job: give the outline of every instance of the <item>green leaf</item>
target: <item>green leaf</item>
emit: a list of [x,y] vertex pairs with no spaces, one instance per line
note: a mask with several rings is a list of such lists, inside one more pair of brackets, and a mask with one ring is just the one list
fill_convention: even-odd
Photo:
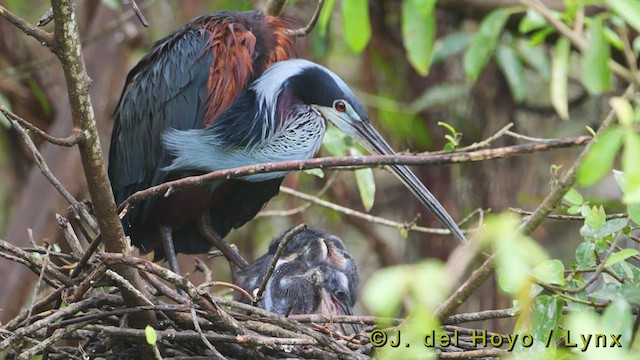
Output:
[[633,132],[627,132],[625,135],[625,140],[624,149],[622,157],[622,168],[624,172],[626,185],[626,190],[622,200],[627,204],[640,203],[640,162],[637,160],[640,153],[640,134]]
[[604,238],[612,235],[618,232],[623,230],[628,224],[628,220],[623,218],[619,219],[614,219],[607,221],[598,228],[594,235],[597,238]]
[[[11,124],[8,119],[7,119],[3,113],[0,113],[0,125],[1,125],[7,128],[11,128]],[[1,93],[0,94],[0,105],[4,105],[9,111],[11,111],[11,107],[9,102],[7,98]]]
[[404,46],[407,52],[407,56],[410,63],[419,74],[423,76],[427,75],[429,71],[436,34],[436,17],[434,11],[436,0],[404,0],[402,10],[402,33]]
[[[607,327],[607,332],[614,334],[621,334],[620,340],[621,344],[631,344],[631,340],[633,331],[633,318],[631,306],[629,304],[624,298],[616,298],[605,310],[601,319],[603,325]],[[630,346],[624,346],[628,348]]]
[[396,266],[381,269],[373,273],[363,288],[362,297],[363,301],[373,314],[384,317],[395,317],[400,308],[403,299],[407,290],[411,284],[411,276],[410,267],[406,266]]
[[576,261],[580,269],[587,269],[596,266],[595,255],[595,244],[589,241],[585,241],[578,246],[576,250]]
[[463,32],[457,32],[455,33],[448,34],[441,38],[435,41],[432,57],[432,65],[443,61],[454,55],[458,54],[467,48],[471,42],[472,36]]
[[155,346],[157,342],[157,334],[155,330],[152,326],[148,325],[145,328],[145,334],[147,343],[152,346]]
[[525,15],[520,22],[518,28],[519,32],[524,34],[541,28],[547,26],[547,22],[545,18],[539,13],[531,9],[528,9]]
[[632,107],[629,101],[621,97],[612,97],[609,102],[610,105],[615,112],[617,117],[620,124],[627,128],[633,123],[634,119],[634,112]]
[[348,146],[346,142],[346,135],[334,126],[329,126],[324,134],[323,144],[326,150],[333,156],[346,156],[347,152]]
[[568,108],[568,93],[567,89],[568,85],[568,68],[571,50],[570,47],[570,42],[567,38],[561,37],[556,43],[554,47],[552,58],[550,89],[551,100],[555,110],[562,119],[566,121],[569,117]]
[[498,41],[504,27],[509,16],[508,12],[503,8],[495,10],[485,17],[481,23],[469,47],[465,53],[463,58],[465,72],[469,80],[475,81],[483,70],[497,46]]
[[569,203],[573,205],[580,205],[584,203],[584,200],[582,196],[578,191],[573,188],[570,188],[564,196],[563,199]]
[[352,51],[359,53],[366,47],[371,37],[371,28],[369,14],[369,9],[368,0],[344,0],[342,3],[342,10],[343,30],[345,42]]
[[324,178],[324,172],[321,170],[323,169],[314,168],[316,169],[311,169],[303,170],[303,173],[305,173],[309,175],[315,176],[319,178]]
[[546,283],[550,284],[563,285],[565,284],[564,275],[564,266],[561,260],[553,259],[542,262],[533,269],[533,275],[539,280]]
[[640,203],[632,203],[627,206],[627,212],[630,219],[637,224],[640,224]]
[[[530,314],[525,312],[519,317],[515,328],[517,333],[521,336],[525,334],[533,337],[534,351],[544,351],[543,347],[548,337],[553,333],[557,333],[557,329],[562,313],[562,308],[564,304],[564,300],[556,296],[542,295],[536,297],[533,301],[530,308]],[[518,342],[514,349],[517,352],[527,350],[522,346],[522,342]]]
[[526,87],[527,87],[524,76],[524,68],[515,50],[509,46],[498,46],[496,53],[496,61],[502,72],[506,78],[512,95],[517,103],[521,103],[526,97]]
[[603,19],[599,17],[593,19],[588,29],[589,38],[588,45],[583,58],[582,81],[586,88],[592,95],[596,95],[608,90],[611,88],[611,76],[608,62],[610,59],[610,46],[605,37],[604,30]]
[[592,146],[577,171],[577,181],[579,185],[585,187],[593,185],[602,179],[611,169],[616,156],[620,149],[622,143],[624,132],[622,128],[617,125],[606,130],[606,132],[600,136]]
[[465,85],[461,85],[445,83],[441,83],[427,88],[419,97],[410,104],[408,108],[410,113],[416,113],[446,105],[452,102],[463,99],[470,94],[469,87]]
[[629,258],[630,257],[640,254],[638,250],[630,248],[628,248],[614,253],[610,255],[605,264],[605,266],[612,266],[612,265],[625,260]]
[[537,71],[537,72],[543,79],[548,80],[550,79],[551,67],[547,56],[542,46],[533,46],[526,41],[518,41],[517,48],[523,61]]
[[333,10],[336,0],[327,0],[324,4],[319,17],[317,26],[319,34],[323,37],[326,35],[327,30],[329,21],[330,21]]
[[367,212],[371,209],[374,203],[375,197],[375,182],[372,169],[368,168],[358,169],[355,172],[357,184],[360,196],[364,207]]
[[640,1],[636,0],[606,0],[612,9],[630,25],[638,31],[640,31]]

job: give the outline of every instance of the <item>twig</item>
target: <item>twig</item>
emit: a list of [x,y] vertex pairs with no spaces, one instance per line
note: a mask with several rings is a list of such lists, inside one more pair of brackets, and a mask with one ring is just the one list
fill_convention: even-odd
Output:
[[[577,170],[594,142],[591,142],[582,150],[572,165],[563,175],[559,181],[555,183],[554,187],[534,212],[520,226],[518,230],[525,235],[530,235],[547,217],[561,202],[563,197],[575,182]],[[490,276],[493,272],[493,262],[495,259],[495,254],[487,259],[477,270],[473,272],[470,278],[464,283],[444,302],[439,306],[435,313],[438,318],[442,320],[450,315],[476,291]],[[603,121],[595,135],[594,140],[595,141],[614,123],[616,118],[613,109]],[[636,92],[634,86],[629,86],[625,92],[624,97],[628,99],[639,97]]]
[[[547,217],[548,219],[561,220],[582,221],[586,220],[584,216],[572,215],[548,214]],[[515,213],[523,215],[529,216],[533,214],[533,212],[517,208],[509,207],[508,210]],[[625,218],[629,215],[625,213],[618,213],[616,214],[610,214],[605,216],[606,221],[607,220]]]
[[[31,254],[1,239],[0,240],[0,256],[2,257],[9,258],[28,267],[37,275],[39,275],[44,264],[37,258]],[[71,280],[64,274],[55,268],[50,263],[43,267],[47,276],[43,279],[51,286],[55,288],[59,287],[61,285],[53,283],[49,277],[50,277],[58,281],[67,286],[71,286],[72,284]]]
[[482,321],[492,319],[508,318],[513,317],[518,315],[518,310],[511,308],[510,309],[488,310],[478,312],[459,314],[453,315],[448,318],[442,323],[446,325],[451,325],[469,322]]
[[286,33],[291,36],[301,37],[306,36],[313,30],[316,25],[322,11],[324,3],[324,0],[318,0],[318,4],[314,13],[308,24],[302,28],[294,30],[288,31]]
[[27,314],[27,321],[26,325],[29,326],[29,320],[31,317],[35,304],[39,290],[43,281],[44,275],[50,259],[49,254],[50,248],[51,250],[51,245],[47,245],[46,252],[43,261],[42,267],[39,276],[38,280],[35,285],[33,290],[31,302]]
[[203,343],[207,346],[212,353],[212,357],[215,359],[226,359],[209,341],[206,337],[201,328],[197,319],[196,311],[193,303],[190,308],[193,324],[195,329]]
[[265,13],[270,16],[276,16],[276,17],[280,16],[286,4],[286,0],[269,0],[265,6]]
[[35,133],[36,135],[41,137],[45,140],[53,144],[66,147],[71,147],[79,143],[83,138],[82,132],[77,128],[73,127],[71,135],[65,138],[60,138],[52,136],[44,131],[40,129],[24,119],[8,110],[4,105],[0,105],[0,111],[8,118],[10,118],[16,121],[23,127]]
[[211,282],[206,282],[202,284],[197,287],[199,290],[203,289],[207,287],[217,286],[221,286],[229,288],[237,291],[247,298],[249,301],[253,302],[253,297],[245,290],[239,286],[237,285],[226,282],[220,281],[209,281]]
[[437,354],[440,359],[462,359],[485,358],[492,358],[506,356],[512,354],[506,350],[494,348],[492,349],[470,350],[466,351],[456,352],[447,352],[437,351]]
[[[314,202],[308,201],[303,204],[295,208],[287,210],[263,210],[258,213],[255,217],[264,217],[277,216],[286,217],[291,216],[304,211],[311,206]],[[326,192],[335,182],[340,172],[333,172],[330,177],[319,191],[316,192],[315,197],[318,198],[322,197]]]
[[[431,228],[423,227],[415,225],[415,223],[402,223],[375,216],[371,215],[346,207],[335,204],[328,201],[317,198],[313,196],[287,187],[281,186],[280,191],[285,194],[291,195],[310,202],[341,213],[350,216],[362,219],[371,223],[390,227],[398,229],[404,229],[408,231],[413,231],[423,233],[446,235],[450,234],[449,229]],[[463,233],[468,233],[468,230],[463,230]]]
[[131,2],[132,9],[139,20],[144,27],[149,27],[149,24],[144,15],[138,6],[135,0],[127,0]]
[[122,264],[127,266],[154,274],[176,286],[182,288],[202,309],[215,316],[214,323],[223,330],[231,331],[237,334],[242,334],[244,331],[241,325],[231,317],[222,309],[218,306],[217,302],[210,301],[200,294],[195,286],[185,278],[180,276],[161,266],[147,260],[129,257],[113,253],[100,253],[96,255],[98,259],[110,265],[117,264]]
[[191,176],[157,185],[137,192],[128,197],[118,208],[119,212],[125,211],[130,206],[154,196],[163,195],[170,189],[174,192],[188,188],[201,186],[217,180],[243,177],[249,175],[279,171],[305,170],[319,168],[366,167],[393,165],[436,165],[482,161],[492,159],[505,158],[554,149],[578,146],[582,146],[591,140],[590,135],[571,138],[553,139],[540,142],[522,144],[492,149],[487,149],[470,152],[466,152],[431,155],[383,155],[348,157],[330,157],[291,161],[273,162],[215,171],[199,176]]
[[276,251],[268,268],[265,276],[262,280],[260,285],[254,297],[252,302],[253,306],[257,306],[258,302],[263,299],[263,294],[269,281],[275,270],[277,263],[288,244],[296,235],[307,230],[307,224],[300,224],[291,229],[285,234]]
[[63,216],[59,214],[55,214],[57,222],[59,226],[63,231],[64,236],[71,250],[72,254],[80,258],[84,252],[84,250],[81,245],[79,240],[68,220]]
[[53,34],[44,31],[32,25],[23,19],[12,13],[7,9],[0,5],[0,17],[4,18],[18,28],[27,35],[32,37],[44,46],[54,51],[54,41]]

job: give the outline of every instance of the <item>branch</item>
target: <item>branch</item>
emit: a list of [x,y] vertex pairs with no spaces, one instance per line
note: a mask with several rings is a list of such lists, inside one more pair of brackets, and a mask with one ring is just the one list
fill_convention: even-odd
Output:
[[265,289],[269,280],[275,271],[276,265],[288,243],[298,234],[307,230],[307,224],[300,224],[295,227],[287,232],[284,236],[277,249],[268,268],[267,272],[260,285],[254,297],[252,302],[253,306],[257,306],[257,303],[262,300]]
[[505,158],[554,149],[585,145],[592,139],[588,136],[554,139],[511,146],[467,152],[432,155],[425,154],[417,155],[382,155],[351,157],[330,157],[300,160],[266,163],[210,172],[204,175],[188,177],[168,182],[134,193],[117,208],[122,218],[126,212],[128,207],[146,199],[163,194],[172,193],[187,188],[201,186],[217,180],[237,178],[254,174],[283,171],[303,170],[317,168],[329,169],[334,168],[394,165],[436,165],[482,161],[492,159]]
[[23,19],[12,13],[6,8],[0,5],[0,17],[4,18],[18,28],[27,35],[32,37],[44,46],[50,49],[54,52],[54,38],[53,34],[47,32],[37,28],[29,23]]
[[[53,144],[62,146],[67,147],[71,147],[77,144],[82,140],[83,136],[79,129],[75,128],[73,130],[73,134],[65,138],[58,138],[50,135],[19,116],[13,113],[7,109],[4,105],[0,105],[0,110],[8,119],[12,119],[19,123],[19,126],[26,128],[32,131],[45,140]],[[15,129],[15,123],[14,126]]]
[[[89,93],[89,89],[91,81],[86,71],[78,27],[74,1],[70,0],[52,0],[55,29],[56,52],[63,67],[74,126],[81,129],[85,137],[79,144],[81,159],[89,191],[94,207],[95,214],[99,224],[100,233],[107,251],[129,254],[130,249],[125,237],[123,229],[115,210],[115,202],[102,156],[102,151],[93,109]],[[144,295],[148,295],[137,272],[130,268],[116,263],[112,268]],[[134,325],[141,328],[149,324],[153,326],[157,323],[153,312],[144,312],[133,317]],[[128,306],[144,305],[136,294],[123,285],[119,287]],[[139,342],[139,350],[143,358],[154,358],[152,348],[145,342]]]
[[288,31],[286,33],[291,36],[299,37],[303,37],[309,34],[313,29],[316,25],[322,11],[324,4],[324,0],[318,0],[318,4],[314,13],[308,24],[305,27],[294,30]]
[[265,13],[270,16],[274,16],[276,17],[280,16],[283,10],[287,0],[269,0],[265,6]]
[[[554,186],[552,190],[545,198],[535,211],[520,225],[519,230],[521,233],[527,236],[531,235],[557,206],[561,203],[562,199],[568,190],[572,187],[576,180],[577,169],[581,165],[592,146],[615,121],[615,112],[611,110],[600,126],[592,141],[587,144],[571,166]],[[493,272],[493,262],[495,259],[495,254],[486,260],[478,269],[473,272],[471,277],[464,283],[444,302],[440,305],[436,311],[436,316],[441,320],[449,316],[463,303],[488,279]],[[635,90],[634,86],[629,86],[623,96],[628,99],[633,98],[638,98],[639,94]]]

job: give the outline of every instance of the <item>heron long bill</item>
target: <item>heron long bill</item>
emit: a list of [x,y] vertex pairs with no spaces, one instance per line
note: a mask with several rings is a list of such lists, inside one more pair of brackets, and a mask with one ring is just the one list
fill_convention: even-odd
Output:
[[[342,131],[356,140],[366,148],[371,154],[386,155],[395,155],[396,153],[371,124],[367,119],[360,115],[364,111],[357,111],[350,103],[339,104],[345,108],[336,111],[336,106],[330,107],[317,107],[324,117],[335,125]],[[404,165],[390,165],[389,167],[393,172],[404,184],[437,218],[454,236],[464,243],[468,242],[463,233],[456,223],[436,198],[418,179],[415,174]]]

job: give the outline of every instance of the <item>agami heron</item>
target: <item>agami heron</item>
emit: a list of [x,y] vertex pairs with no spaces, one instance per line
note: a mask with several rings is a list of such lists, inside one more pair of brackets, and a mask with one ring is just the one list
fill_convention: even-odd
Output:
[[[234,167],[275,161],[310,159],[319,150],[327,124],[332,123],[374,154],[394,154],[393,150],[372,126],[363,107],[343,80],[323,66],[301,59],[285,60],[294,53],[292,39],[287,37],[283,23],[257,12],[220,12],[193,21],[175,33],[157,43],[151,52],[130,72],[117,111],[111,145],[109,173],[117,203],[121,202],[134,192],[176,178]],[[212,245],[201,236],[195,223],[199,215],[208,213],[212,228],[222,237],[252,219],[268,200],[277,194],[286,171],[247,176],[240,179],[214,182],[209,186],[181,191],[166,197],[148,200],[128,212],[123,220],[126,232],[143,252],[155,251],[155,261],[165,258],[165,251],[161,241],[164,232],[165,245],[173,243],[177,253],[205,253]],[[443,207],[406,166],[389,167],[458,239],[465,241],[464,235]]]

